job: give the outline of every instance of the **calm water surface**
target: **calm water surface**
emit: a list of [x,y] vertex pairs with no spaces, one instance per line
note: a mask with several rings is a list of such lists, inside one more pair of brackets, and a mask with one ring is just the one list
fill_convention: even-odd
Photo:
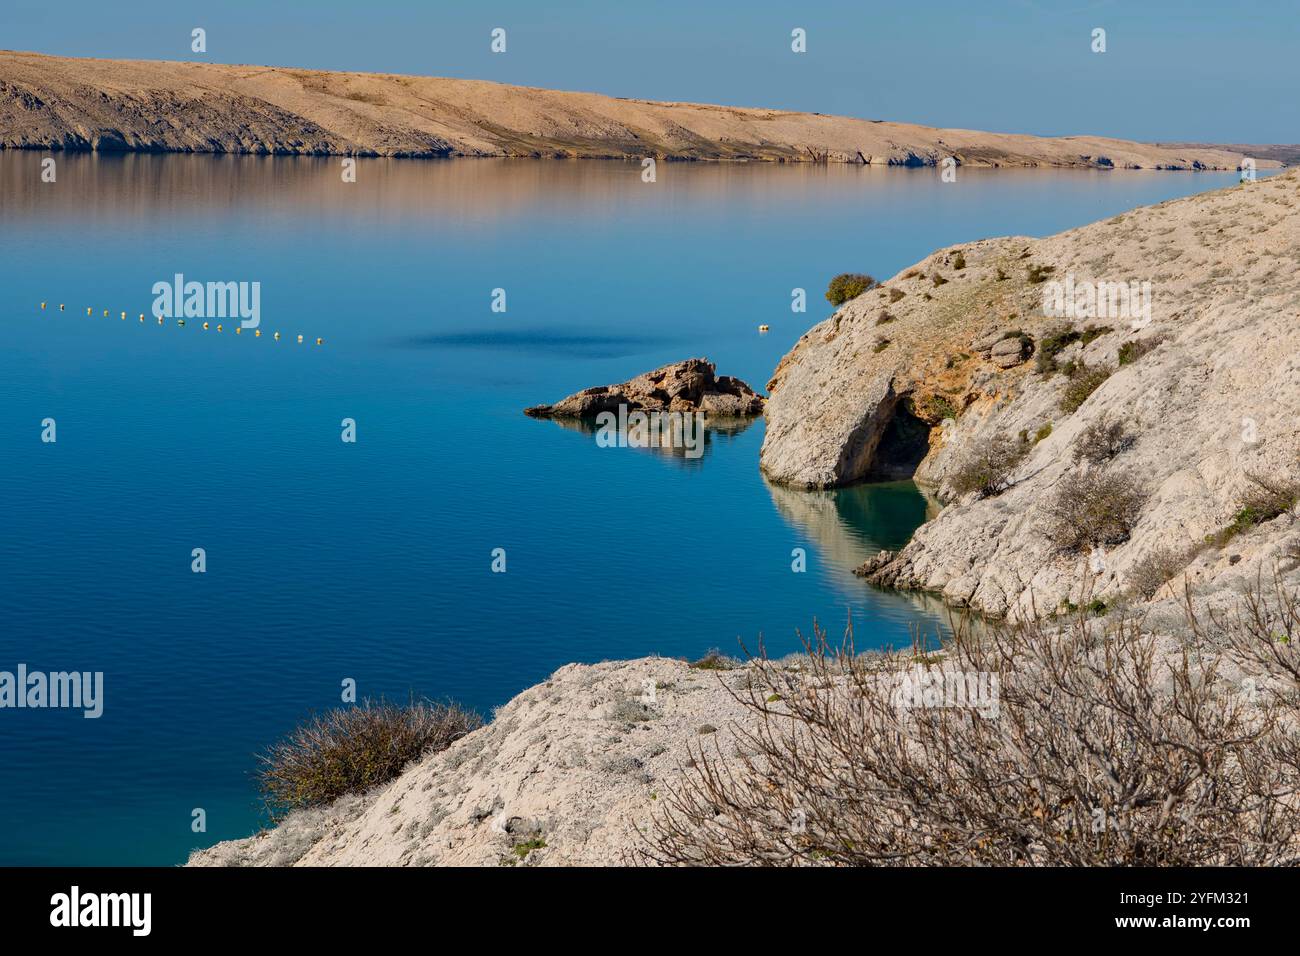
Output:
[[[913,624],[933,632],[940,617],[919,599],[870,590],[849,571],[878,547],[898,548],[926,515],[926,501],[907,483],[811,494],[767,486],[756,469],[763,424],[714,436],[695,462],[640,450],[598,448],[590,434],[524,418],[521,408],[698,354],[761,389],[781,356],[808,326],[830,312],[819,294],[836,271],[890,275],[940,246],[1000,234],[1044,235],[1141,205],[1229,184],[1233,174],[972,172],[945,186],[934,172],[660,164],[658,184],[643,184],[633,163],[360,161],[358,183],[342,184],[337,159],[59,156],[56,184],[40,182],[40,153],[0,155],[0,667],[105,672],[106,708],[98,721],[74,711],[0,710],[0,864],[172,864],[200,845],[250,833],[263,821],[252,781],[253,755],[310,711],[336,706],[345,677],[366,697],[451,696],[486,711],[570,661],[737,650],[737,640],[788,653],[815,617],[838,632],[851,612],[860,646],[907,643]],[[192,279],[262,282],[262,338],[135,320],[152,309],[152,285],[179,272]],[[809,289],[809,314],[789,312],[793,287]],[[808,573],[791,573],[791,549],[806,548]],[[492,549],[506,548],[508,573],[490,573]],[[342,418],[357,420],[357,444],[340,442]],[[194,547],[207,550],[207,574],[190,573]],[[39,441],[44,418],[57,420],[57,444]],[[207,810],[208,832],[190,832],[193,808]],[[489,310],[494,288],[506,289],[508,312]]]

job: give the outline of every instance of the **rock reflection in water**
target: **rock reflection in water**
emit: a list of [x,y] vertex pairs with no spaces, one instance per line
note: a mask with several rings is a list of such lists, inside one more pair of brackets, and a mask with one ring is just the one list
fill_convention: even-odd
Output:
[[[661,418],[659,430],[646,429],[644,433],[651,439],[649,443],[642,442],[636,429],[624,426],[604,429],[595,419],[549,419],[555,424],[567,430],[591,437],[594,442],[602,435],[616,435],[619,447],[654,453],[684,466],[698,466],[713,449],[713,445],[720,439],[727,440],[739,435],[751,427],[757,419],[729,419],[707,418],[700,432],[701,437],[692,443],[690,434],[682,434],[681,426],[674,428],[672,418]],[[630,431],[634,440],[629,441]]]

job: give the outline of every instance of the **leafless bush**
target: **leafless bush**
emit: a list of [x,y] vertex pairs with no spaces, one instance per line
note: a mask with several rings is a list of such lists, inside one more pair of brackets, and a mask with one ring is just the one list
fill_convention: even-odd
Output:
[[429,751],[441,750],[482,724],[481,717],[454,704],[444,705],[413,701],[405,706],[367,701],[362,705],[334,710],[311,718],[260,757],[259,784],[272,818],[278,818],[295,809],[326,804],[346,794],[360,793],[396,777],[407,764]]
[[1061,551],[1077,551],[1090,546],[1112,546],[1126,541],[1138,519],[1145,497],[1135,478],[1130,473],[1088,469],[1071,472],[1061,479],[1053,496],[1045,505],[1045,522],[1042,529],[1052,543]]
[[[916,655],[856,656],[851,635],[836,649],[817,628],[802,669],[782,667],[761,656],[754,664],[777,694],[736,695],[755,718],[751,729],[737,728],[742,756],[728,761],[720,751],[697,744],[681,784],[669,787],[634,857],[637,862],[676,865],[1279,865],[1300,863],[1300,779],[1293,718],[1270,701],[1257,701],[1220,675],[1220,655],[1196,627],[1186,645],[1170,652],[1134,618],[1096,620],[1080,617],[1059,632],[1037,623],[993,626],[979,637],[961,620],[942,664],[916,664]],[[902,706],[894,687],[901,668],[944,668],[956,674],[997,675],[999,691],[995,718],[968,707]],[[1238,626],[1238,635],[1260,647],[1259,668],[1294,691],[1300,684],[1300,670],[1280,664],[1249,627]]]
[[1194,556],[1194,549],[1163,548],[1148,553],[1136,562],[1129,573],[1129,578],[1132,591],[1144,600],[1149,600],[1165,585],[1184,571]]
[[1086,461],[1095,465],[1104,464],[1132,446],[1135,440],[1128,432],[1124,422],[1103,417],[1099,420],[1088,425],[1081,433],[1074,447],[1074,462]]
[[1246,476],[1251,486],[1241,500],[1242,510],[1249,512],[1255,519],[1255,523],[1271,520],[1284,514],[1291,514],[1300,498],[1300,483],[1287,476],[1263,477],[1248,473]]
[[1016,442],[1001,434],[988,441],[975,443],[957,463],[949,479],[949,485],[959,496],[974,492],[982,498],[996,496],[1008,487],[1011,476],[1027,454],[1028,446],[1022,442]]

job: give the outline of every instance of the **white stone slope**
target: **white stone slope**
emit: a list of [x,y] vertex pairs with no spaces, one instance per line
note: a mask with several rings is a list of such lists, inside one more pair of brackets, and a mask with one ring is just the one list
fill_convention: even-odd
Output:
[[[868,477],[889,453],[888,425],[902,407],[932,426],[929,450],[915,474],[950,505],[922,528],[896,559],[875,568],[880,583],[939,592],[951,603],[1014,616],[1053,609],[1063,597],[1077,598],[1091,556],[1059,553],[1042,531],[1045,508],[1063,476],[1075,468],[1073,449],[1085,426],[1105,419],[1123,421],[1137,441],[1108,466],[1132,473],[1149,496],[1129,540],[1103,556],[1104,568],[1092,586],[1104,600],[1128,592],[1133,568],[1144,556],[1163,550],[1201,549],[1186,571],[1204,590],[1234,589],[1277,566],[1294,575],[1289,552],[1298,537],[1287,514],[1220,547],[1204,546],[1205,537],[1227,526],[1252,487],[1247,475],[1296,479],[1300,446],[1300,173],[1289,173],[1135,211],[1041,240],[1018,237],[980,241],[941,251],[849,303],[804,335],[779,366],[770,385],[762,469],[774,481],[801,487],[831,487]],[[1043,290],[1068,277],[1075,283],[1150,281],[1152,318],[1062,318],[1044,315]],[[1051,425],[1050,433],[1033,445],[1004,494],[981,500],[956,495],[947,481],[968,450],[999,435],[1032,441]],[[1040,346],[1045,332],[1067,325],[1097,335],[1067,348],[1058,358],[1115,370],[1074,413],[1061,408],[1066,376],[1038,374],[1017,330]],[[1120,365],[1120,349],[1129,342],[1152,348],[1135,361]],[[1051,267],[1047,282],[1030,282],[1030,267]]]
[[[665,788],[702,747],[712,756],[734,757],[738,744],[735,729],[751,719],[727,688],[743,694],[751,669],[707,670],[664,657],[586,665],[570,664],[500,708],[491,722],[442,751],[416,762],[394,781],[368,795],[344,798],[328,808],[292,814],[279,826],[246,839],[224,842],[193,854],[189,866],[619,865],[639,840],[636,827],[646,828]],[[641,703],[651,687],[655,703]]]

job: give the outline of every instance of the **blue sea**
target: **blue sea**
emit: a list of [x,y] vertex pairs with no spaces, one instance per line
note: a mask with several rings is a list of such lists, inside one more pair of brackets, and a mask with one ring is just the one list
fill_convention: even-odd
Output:
[[[1231,184],[1235,174],[961,171],[958,184],[941,184],[936,171],[660,163],[656,184],[643,183],[639,164],[614,162],[359,160],[356,183],[343,183],[338,159],[56,154],[56,182],[41,181],[41,153],[0,153],[0,667],[104,672],[103,716],[86,720],[78,710],[0,709],[0,864],[180,864],[193,848],[252,833],[266,822],[253,777],[256,754],[312,712],[338,706],[346,679],[366,698],[451,697],[486,713],[567,662],[754,649],[791,653],[816,619],[837,636],[851,617],[858,647],[908,644],[914,628],[935,635],[944,619],[926,599],[871,589],[850,571],[879,548],[898,548],[927,516],[928,502],[907,482],[815,493],[770,487],[757,471],[764,424],[713,434],[699,459],[599,445],[590,433],[524,417],[522,408],[700,355],[762,390],[777,362],[807,328],[831,312],[821,295],[832,274],[856,270],[886,278],[939,246],[1001,234],[1045,235],[1146,204]],[[154,283],[187,280],[260,282],[262,336],[153,319]],[[808,312],[791,312],[792,289],[807,289]],[[356,442],[341,441],[343,419],[356,421]],[[505,549],[506,573],[492,572],[494,549]],[[206,811],[206,833],[191,830],[194,809]],[[806,551],[807,572],[792,571],[795,548]],[[42,441],[45,419],[54,419],[56,442]],[[190,569],[200,547],[207,571]]]

